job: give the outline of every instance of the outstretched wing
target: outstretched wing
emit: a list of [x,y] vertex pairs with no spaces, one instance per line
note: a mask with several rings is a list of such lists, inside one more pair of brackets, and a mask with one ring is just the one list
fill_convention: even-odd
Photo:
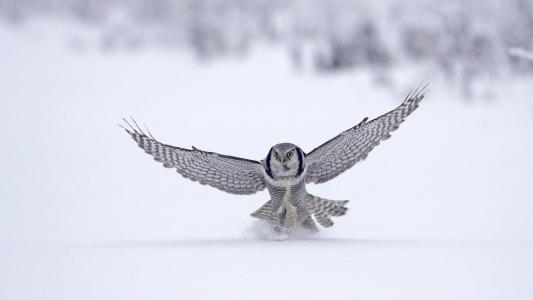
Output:
[[307,169],[306,182],[323,183],[337,176],[353,166],[358,162],[364,160],[370,151],[382,141],[390,137],[390,133],[399,127],[406,117],[414,111],[424,97],[424,90],[427,85],[421,89],[409,94],[400,106],[393,110],[371,121],[367,122],[368,118],[363,119],[360,123],[338,135],[307,154]]
[[155,160],[162,163],[164,167],[171,168],[176,168],[177,172],[183,176],[199,183],[208,185],[233,194],[252,194],[265,188],[264,178],[262,172],[263,167],[260,162],[241,158],[203,151],[193,147],[193,149],[186,149],[164,144],[156,140],[151,134],[146,135],[133,120],[137,128],[132,127],[125,119],[130,128],[124,128],[127,132],[145,152],[153,156]]

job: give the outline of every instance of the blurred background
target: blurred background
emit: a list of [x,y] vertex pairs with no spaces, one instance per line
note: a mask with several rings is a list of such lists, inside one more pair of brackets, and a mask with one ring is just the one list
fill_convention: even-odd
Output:
[[[236,299],[304,298],[309,299],[530,299],[533,295],[533,192],[533,2],[526,0],[445,1],[285,0],[40,0],[0,0],[0,168],[0,299],[219,299],[221,294]],[[273,144],[292,141],[307,152],[366,117],[374,118],[398,106],[408,93],[424,82],[431,84],[419,109],[363,162],[327,184],[307,186],[311,194],[350,202],[350,213],[313,238],[268,242],[257,237],[257,223],[248,215],[269,199],[266,191],[250,196],[234,196],[187,180],[154,162],[117,126],[123,117],[133,116],[164,143],[261,160]]]
[[447,1],[416,0],[407,2],[394,0],[375,1],[355,0],[316,1],[206,0],[56,0],[52,1],[0,0],[0,17],[6,26],[21,27],[43,20],[68,23],[92,32],[90,37],[80,33],[64,36],[65,42],[73,51],[141,51],[151,48],[160,48],[192,54],[199,62],[234,58],[246,59],[253,50],[265,45],[283,49],[293,69],[324,73],[336,73],[363,69],[373,74],[377,83],[388,85],[394,84],[390,71],[402,66],[417,67],[452,85],[466,98],[475,98],[478,92],[485,97],[486,86],[476,88],[476,84],[498,81],[502,78],[532,76],[531,58],[525,51],[532,48],[533,4],[529,0]]

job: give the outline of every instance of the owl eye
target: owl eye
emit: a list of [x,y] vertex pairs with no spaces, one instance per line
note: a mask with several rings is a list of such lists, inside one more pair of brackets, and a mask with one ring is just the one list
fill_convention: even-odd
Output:
[[290,159],[293,155],[293,151],[291,151],[287,153],[287,157]]

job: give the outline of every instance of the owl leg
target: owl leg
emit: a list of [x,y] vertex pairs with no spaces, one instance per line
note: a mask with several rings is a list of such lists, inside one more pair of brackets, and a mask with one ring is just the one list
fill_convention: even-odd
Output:
[[284,208],[280,208],[276,213],[276,214],[272,216],[271,221],[273,232],[281,236],[282,235],[286,235],[289,233],[289,229],[286,225],[287,212]]

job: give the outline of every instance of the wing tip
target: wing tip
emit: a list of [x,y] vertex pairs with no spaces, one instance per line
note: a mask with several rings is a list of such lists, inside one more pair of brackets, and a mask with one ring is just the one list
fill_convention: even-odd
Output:
[[130,120],[127,119],[123,117],[121,119],[127,126],[122,125],[124,124],[116,124],[120,127],[126,131],[130,136],[136,140],[137,140],[137,136],[145,137],[154,141],[158,143],[163,144],[159,140],[155,138],[145,123],[143,125],[146,131],[146,134],[143,130],[132,116],[129,116]]
[[429,82],[423,83],[421,82],[417,87],[416,89],[410,91],[404,100],[404,103],[414,102],[418,103],[424,98],[426,94],[430,92],[428,88],[430,83]]

